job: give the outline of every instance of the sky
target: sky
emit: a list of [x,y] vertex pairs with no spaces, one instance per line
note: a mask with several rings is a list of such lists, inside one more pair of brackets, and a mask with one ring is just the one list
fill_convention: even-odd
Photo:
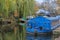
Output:
[[41,3],[45,1],[43,0],[34,0],[37,2],[41,4]]
[[41,3],[45,1],[50,1],[48,2],[54,1],[58,1],[56,0],[35,0],[36,2]]

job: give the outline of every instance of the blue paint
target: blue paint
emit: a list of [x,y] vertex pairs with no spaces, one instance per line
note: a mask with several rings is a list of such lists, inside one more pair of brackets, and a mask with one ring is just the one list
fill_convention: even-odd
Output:
[[60,26],[60,24],[58,25],[57,23],[56,25],[52,27],[51,24],[52,26],[52,22],[57,21],[59,21],[60,20],[60,16],[52,17],[46,17],[42,16],[38,16],[36,17],[31,19],[27,21],[27,26],[26,24],[27,28],[26,26],[26,32],[29,33],[36,33],[34,32],[41,33],[41,32],[44,33],[51,32],[52,31]]

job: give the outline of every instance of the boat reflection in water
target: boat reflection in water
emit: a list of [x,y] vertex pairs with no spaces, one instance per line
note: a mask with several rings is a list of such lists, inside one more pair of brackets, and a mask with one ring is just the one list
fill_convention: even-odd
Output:
[[55,40],[55,39],[59,37],[57,36],[53,35],[55,36],[49,35],[43,35],[37,36],[27,35],[26,38],[26,40]]

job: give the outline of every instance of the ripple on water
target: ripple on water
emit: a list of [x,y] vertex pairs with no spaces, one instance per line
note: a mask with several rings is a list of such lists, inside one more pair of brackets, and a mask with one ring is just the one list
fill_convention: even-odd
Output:
[[60,40],[60,32],[55,32],[57,31],[53,32],[53,35],[47,35],[43,36],[45,35],[39,36],[35,36],[35,37],[31,35],[27,35],[26,38],[26,40]]

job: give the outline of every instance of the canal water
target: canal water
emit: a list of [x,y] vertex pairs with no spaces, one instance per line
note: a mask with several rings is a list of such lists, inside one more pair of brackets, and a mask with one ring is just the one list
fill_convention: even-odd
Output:
[[[58,31],[52,33],[54,34],[51,35],[41,35],[35,36],[26,34],[26,36],[22,35],[25,33],[22,34],[18,34],[16,36],[13,32],[5,33],[4,40],[60,40],[60,32],[56,32]],[[2,35],[0,33],[0,40],[2,40]]]
[[26,36],[26,40],[60,40],[60,33],[58,32],[54,32],[53,35],[40,35],[36,36],[28,35]]

